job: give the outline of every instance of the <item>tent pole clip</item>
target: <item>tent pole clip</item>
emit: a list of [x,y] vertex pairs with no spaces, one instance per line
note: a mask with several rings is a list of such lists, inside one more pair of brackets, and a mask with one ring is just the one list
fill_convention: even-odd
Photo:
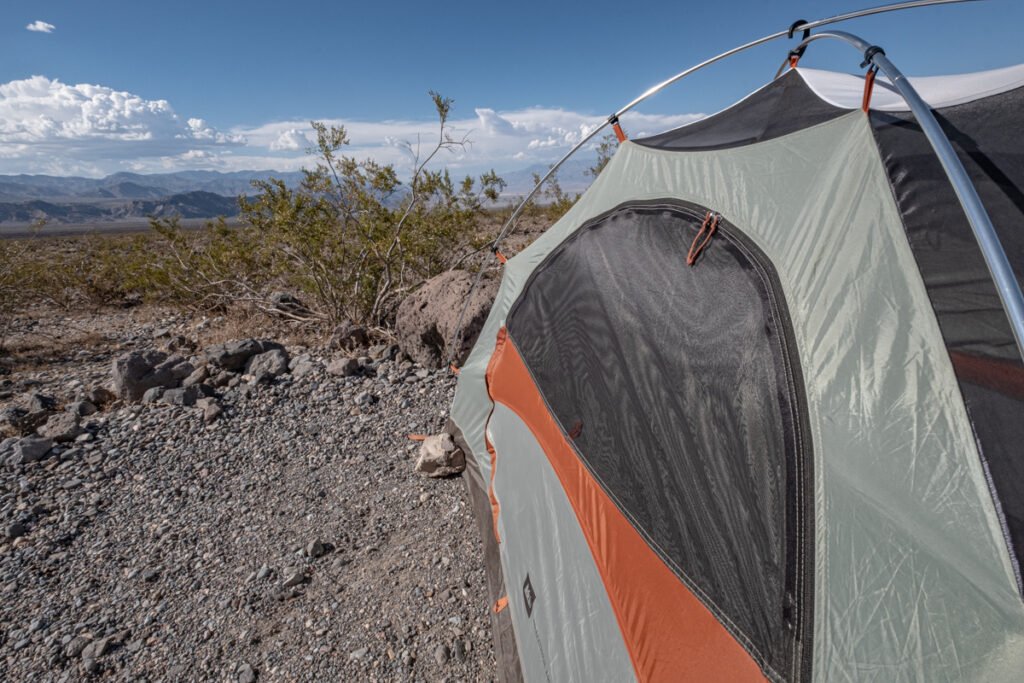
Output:
[[[807,44],[794,49],[789,52],[789,63],[791,68],[796,68],[798,62],[803,55],[807,48]],[[796,31],[809,22],[801,19],[796,21],[789,27],[787,35],[789,39],[793,38]],[[810,29],[803,29],[802,42],[807,40],[811,34]]]
[[627,137],[620,125],[618,117],[616,114],[612,114],[607,121],[612,127],[619,143],[626,141]]
[[864,55],[864,61],[859,65],[863,68],[873,65],[873,59],[877,54],[885,55],[885,52],[880,46],[872,45],[865,50]]

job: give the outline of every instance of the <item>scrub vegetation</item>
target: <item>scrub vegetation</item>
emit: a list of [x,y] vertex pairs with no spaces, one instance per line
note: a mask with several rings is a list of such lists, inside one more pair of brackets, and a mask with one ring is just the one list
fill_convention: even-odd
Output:
[[[309,151],[317,160],[296,187],[277,179],[255,182],[253,195],[240,198],[241,226],[216,219],[199,229],[183,227],[177,218],[152,218],[147,234],[47,238],[45,225],[33,239],[0,241],[0,326],[16,310],[39,302],[67,309],[153,303],[204,313],[268,313],[300,323],[338,323],[343,321],[388,328],[402,299],[426,280],[451,268],[475,269],[488,262],[486,248],[515,205],[497,203],[507,183],[492,170],[477,177],[453,178],[444,165],[444,157],[471,144],[467,137],[454,137],[448,123],[453,100],[430,92],[439,130],[436,144],[404,143],[412,161],[412,174],[402,179],[396,167],[345,155],[349,138],[344,127],[312,122],[316,143]],[[530,231],[559,219],[579,198],[564,191],[554,176],[520,218]],[[604,139],[597,148],[598,160],[588,173],[596,177],[610,157],[614,144]],[[282,307],[282,291],[290,304]]]

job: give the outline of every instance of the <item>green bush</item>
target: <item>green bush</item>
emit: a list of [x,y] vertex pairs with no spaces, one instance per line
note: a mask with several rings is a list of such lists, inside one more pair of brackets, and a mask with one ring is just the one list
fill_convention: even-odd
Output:
[[316,168],[306,170],[302,184],[293,190],[278,180],[254,183],[259,192],[255,198],[242,200],[242,216],[255,232],[278,272],[290,285],[309,297],[319,313],[330,320],[350,319],[373,324],[388,324],[402,297],[426,279],[446,269],[468,251],[478,248],[486,241],[476,230],[485,202],[494,202],[506,184],[493,171],[455,184],[447,170],[438,171],[427,168],[439,154],[466,146],[468,140],[451,138],[447,125],[452,100],[430,93],[439,119],[439,140],[425,155],[420,148],[406,145],[414,160],[413,172],[407,183],[402,183],[394,166],[345,156],[340,153],[349,142],[345,128],[313,122],[317,145],[310,151],[318,156]]

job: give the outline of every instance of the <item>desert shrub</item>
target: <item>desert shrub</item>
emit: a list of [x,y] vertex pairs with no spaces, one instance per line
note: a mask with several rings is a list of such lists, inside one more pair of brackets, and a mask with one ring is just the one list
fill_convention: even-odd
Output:
[[319,157],[315,167],[307,170],[299,187],[292,189],[279,180],[256,181],[257,197],[242,200],[242,215],[270,251],[279,275],[310,298],[321,314],[331,320],[350,319],[375,324],[387,324],[403,295],[426,279],[442,271],[467,251],[479,247],[482,239],[475,228],[485,203],[495,201],[506,183],[492,171],[454,183],[448,171],[428,168],[439,154],[464,147],[468,140],[451,138],[447,123],[453,101],[432,92],[431,96],[439,121],[439,141],[423,155],[420,147],[405,143],[414,163],[411,177],[403,183],[394,166],[345,156],[341,153],[349,141],[344,127],[312,122],[317,144],[310,151]]
[[222,219],[208,222],[198,230],[184,230],[176,217],[150,219],[150,226],[155,236],[149,257],[141,260],[132,285],[149,301],[177,305],[196,311],[222,310],[239,303],[258,307],[269,307],[267,288],[276,275],[274,259],[250,226],[232,227]]
[[13,278],[16,282],[21,304],[36,302],[45,302],[67,309],[85,306],[94,308],[115,304],[136,293],[138,275],[150,257],[143,235],[129,237],[92,234],[73,238],[45,238],[45,232],[37,238],[23,241],[20,246],[25,248],[14,267]]

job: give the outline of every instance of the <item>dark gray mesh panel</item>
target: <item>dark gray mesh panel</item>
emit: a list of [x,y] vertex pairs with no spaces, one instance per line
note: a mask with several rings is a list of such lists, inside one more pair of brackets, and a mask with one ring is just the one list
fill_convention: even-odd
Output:
[[[1024,457],[1020,454],[1024,432],[1024,368],[1007,319],[964,212],[935,154],[911,113],[872,113],[872,122],[879,147],[905,226],[909,241],[946,343],[997,499],[1005,518],[1009,546],[1018,563],[1024,562]],[[1024,286],[1024,88],[936,111],[936,114],[987,209],[1017,277]]]
[[726,110],[696,122],[658,135],[632,140],[638,144],[653,148],[676,151],[721,149],[759,142],[783,136],[846,114],[849,110],[836,107],[820,99],[796,71],[790,71],[760,90]]
[[686,256],[706,211],[677,203],[642,203],[621,207],[582,228],[541,263],[508,316],[507,329],[552,411],[590,471],[666,563],[719,618],[767,670],[787,679],[799,665],[793,650],[807,620],[798,614],[793,602],[809,607],[809,584],[796,568],[800,552],[812,559],[803,491],[810,451],[802,407],[803,391],[784,305],[771,266],[760,252],[725,221],[694,267],[686,266]]

